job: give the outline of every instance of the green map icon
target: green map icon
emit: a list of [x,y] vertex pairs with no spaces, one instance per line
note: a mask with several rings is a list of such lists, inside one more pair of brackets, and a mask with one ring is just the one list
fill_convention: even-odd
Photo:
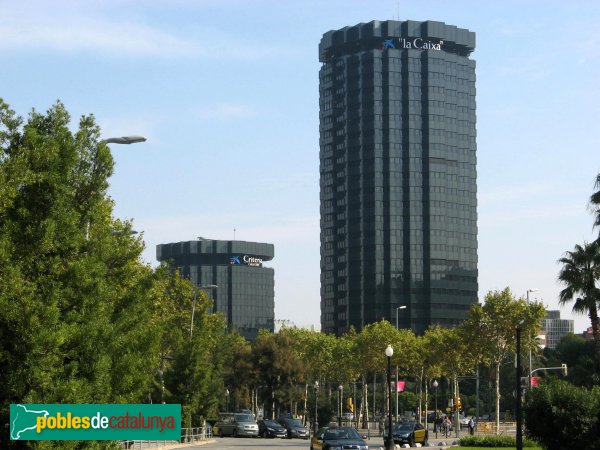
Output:
[[24,405],[19,404],[15,405],[11,405],[11,413],[10,436],[12,440],[27,439],[27,437],[21,434],[27,431],[36,429],[37,424],[37,417],[41,416],[45,417],[49,416],[49,412],[44,410],[33,410],[27,409]]

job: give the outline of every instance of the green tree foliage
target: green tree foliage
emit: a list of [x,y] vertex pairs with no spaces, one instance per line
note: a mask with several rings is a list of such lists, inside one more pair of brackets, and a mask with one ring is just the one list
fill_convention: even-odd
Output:
[[580,314],[587,314],[590,319],[596,347],[596,359],[600,368],[600,320],[598,316],[598,303],[600,299],[600,289],[597,285],[600,280],[600,239],[590,243],[586,243],[582,246],[576,245],[573,251],[566,252],[564,257],[558,260],[563,265],[557,278],[566,287],[559,293],[559,303],[563,306],[573,301],[573,311]]
[[254,364],[259,374],[259,384],[264,387],[261,391],[263,401],[267,408],[266,417],[274,417],[276,405],[287,405],[291,399],[290,391],[296,382],[301,379],[303,373],[301,369],[302,363],[297,357],[297,353],[293,351],[294,342],[289,334],[283,333],[274,334],[262,330],[257,337],[253,347],[254,355]]
[[100,131],[92,116],[81,117],[77,132],[69,131],[70,117],[63,105],[57,102],[45,115],[33,110],[25,123],[0,99],[0,311],[0,397],[5,403],[101,403],[137,402],[146,395],[151,377],[147,368],[154,366],[161,336],[146,326],[153,314],[152,297],[147,294],[152,284],[152,270],[141,262],[142,241],[126,232],[115,236],[114,230],[129,230],[131,225],[112,218],[112,201],[106,193],[113,163],[108,147],[100,141]]
[[595,183],[595,188],[599,190],[593,193],[590,198],[590,206],[595,217],[594,226],[596,227],[600,227],[600,174],[598,174]]
[[524,299],[516,299],[508,287],[502,291],[494,291],[487,294],[483,305],[476,304],[472,306],[467,320],[462,326],[462,333],[470,338],[465,343],[470,343],[470,349],[478,354],[479,358],[476,358],[494,369],[495,373],[496,401],[496,426],[499,431],[500,395],[500,371],[502,363],[516,351],[516,329],[519,325],[522,330],[524,349],[534,346],[534,337],[545,314],[545,308],[539,303],[527,304]]
[[556,380],[532,391],[524,408],[526,432],[527,436],[540,443],[546,450],[575,450],[579,449],[594,450],[600,449],[600,388],[597,386],[591,389],[573,386],[569,383],[560,380]]
[[[572,334],[568,334],[561,339],[555,350],[546,348],[544,354],[547,359],[545,367],[560,367],[564,362],[568,367],[568,375],[565,379],[574,385],[589,388],[595,385],[600,385],[600,375],[596,369],[595,348],[595,342],[586,340],[580,336]],[[556,372],[548,372],[547,376],[556,377]],[[563,378],[562,373],[559,377]]]

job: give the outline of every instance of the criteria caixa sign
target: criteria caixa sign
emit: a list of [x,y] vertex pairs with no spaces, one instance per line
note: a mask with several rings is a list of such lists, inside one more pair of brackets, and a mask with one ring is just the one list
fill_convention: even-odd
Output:
[[10,440],[179,440],[181,436],[181,406],[177,404],[10,404]]

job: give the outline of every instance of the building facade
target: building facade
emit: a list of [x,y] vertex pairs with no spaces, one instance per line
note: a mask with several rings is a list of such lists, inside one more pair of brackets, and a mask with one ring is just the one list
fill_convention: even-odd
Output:
[[272,260],[274,256],[274,244],[239,241],[225,241],[200,238],[196,241],[190,241],[157,245],[157,260],[168,263],[173,269],[178,269],[183,277],[188,278],[197,286],[216,286],[206,290],[213,301],[213,311],[222,313],[227,318],[227,324],[248,339],[253,340],[261,328],[274,332],[274,269],[262,266],[264,262]]
[[551,349],[556,349],[557,346],[562,338],[569,333],[574,333],[574,320],[566,319],[561,319],[560,310],[548,310],[546,316],[542,321],[542,329],[545,333],[546,337],[546,346]]
[[320,140],[321,324],[323,332],[341,334],[353,326],[359,331],[364,325],[385,319],[421,334],[430,325],[455,326],[466,318],[470,306],[477,301],[476,114],[475,105],[475,63],[469,56],[475,47],[475,33],[439,22],[391,21],[374,21],[325,33],[319,45]]

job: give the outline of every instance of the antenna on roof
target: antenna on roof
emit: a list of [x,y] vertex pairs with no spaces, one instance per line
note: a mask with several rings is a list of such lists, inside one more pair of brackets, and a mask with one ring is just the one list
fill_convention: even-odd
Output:
[[233,240],[235,240],[236,228],[234,228],[233,231]]

